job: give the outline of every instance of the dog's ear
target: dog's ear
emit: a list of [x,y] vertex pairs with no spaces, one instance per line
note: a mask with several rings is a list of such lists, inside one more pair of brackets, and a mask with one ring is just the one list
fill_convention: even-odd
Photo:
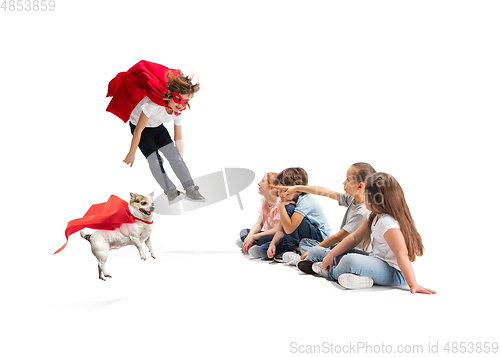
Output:
[[130,192],[130,194],[131,200],[135,199],[137,196],[137,194],[135,193]]
[[152,199],[154,199],[154,192],[151,192],[149,195],[151,198]]

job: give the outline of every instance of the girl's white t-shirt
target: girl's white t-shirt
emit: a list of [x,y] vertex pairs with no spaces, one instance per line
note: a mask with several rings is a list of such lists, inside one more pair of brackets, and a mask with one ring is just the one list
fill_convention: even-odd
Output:
[[373,251],[370,255],[378,258],[383,260],[396,269],[400,270],[399,265],[398,267],[396,256],[390,248],[384,237],[385,232],[392,228],[400,228],[399,224],[391,215],[384,214],[379,218],[374,220],[371,227],[371,231],[372,247]]
[[140,116],[142,112],[148,117],[148,121],[146,127],[152,128],[157,127],[164,123],[174,121],[174,125],[181,125],[182,118],[182,114],[178,115],[172,114],[173,115],[168,114],[165,107],[155,104],[157,103],[152,102],[150,98],[146,96],[146,97],[141,100],[132,112],[130,117],[130,121],[133,125],[137,125]]

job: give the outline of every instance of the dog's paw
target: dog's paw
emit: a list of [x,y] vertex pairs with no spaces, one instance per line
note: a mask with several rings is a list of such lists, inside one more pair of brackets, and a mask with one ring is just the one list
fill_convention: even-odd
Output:
[[141,259],[145,261],[147,258],[144,254],[142,257],[141,255]]
[[154,253],[151,253],[151,257],[154,259],[156,259],[156,257]]
[[112,278],[112,276],[110,275],[105,275],[105,277]]
[[106,281],[106,279],[102,276],[101,276],[98,278],[104,281]]

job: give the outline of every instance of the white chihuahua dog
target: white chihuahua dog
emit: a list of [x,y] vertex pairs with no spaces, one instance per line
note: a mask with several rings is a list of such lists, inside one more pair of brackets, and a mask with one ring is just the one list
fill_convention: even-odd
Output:
[[115,230],[98,230],[90,234],[85,234],[82,229],[80,232],[81,237],[89,241],[91,245],[92,252],[98,261],[99,278],[105,281],[105,277],[112,277],[105,271],[105,266],[110,250],[120,248],[129,245],[136,245],[142,260],[146,260],[146,256],[142,247],[143,241],[148,248],[153,258],[156,258],[151,243],[150,238],[152,231],[152,226],[154,206],[153,204],[154,194],[153,192],[146,196],[130,193],[131,198],[129,204],[130,213],[137,219],[134,223],[125,223]]

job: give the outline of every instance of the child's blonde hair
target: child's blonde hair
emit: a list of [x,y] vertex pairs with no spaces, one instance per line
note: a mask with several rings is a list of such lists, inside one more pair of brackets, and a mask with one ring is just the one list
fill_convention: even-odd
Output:
[[[422,256],[424,249],[421,237],[417,230],[409,209],[406,202],[403,190],[397,180],[393,176],[380,172],[371,175],[365,181],[365,199],[371,206],[372,213],[370,215],[368,221],[371,229],[372,223],[377,214],[387,214],[394,218],[399,224],[401,230],[404,237],[410,261],[414,261],[417,256]],[[363,249],[367,249],[370,242],[370,233],[369,231],[363,240]]]
[[269,172],[265,175],[267,175],[267,180],[269,185],[271,186],[275,186],[279,185],[280,181],[279,182],[278,176],[279,174],[275,172]]
[[[269,172],[265,175],[267,176],[267,181],[270,186],[276,186],[280,184],[278,177],[278,173],[274,172]],[[271,195],[276,196],[278,196],[278,191],[277,189],[273,189],[271,190],[270,191]]]

